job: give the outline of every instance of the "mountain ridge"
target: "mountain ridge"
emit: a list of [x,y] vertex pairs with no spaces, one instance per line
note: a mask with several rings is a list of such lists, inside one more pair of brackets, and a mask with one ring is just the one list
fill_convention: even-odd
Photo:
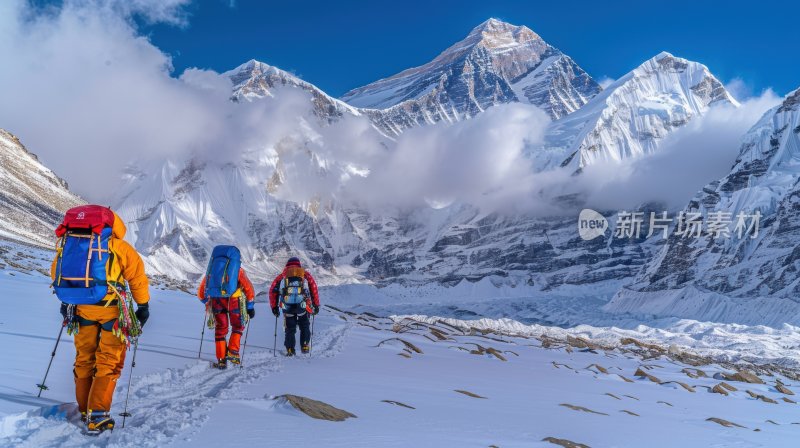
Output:
[[[775,325],[783,322],[800,323],[800,307],[795,298],[800,289],[796,273],[800,267],[797,243],[800,239],[800,222],[797,217],[800,201],[800,188],[797,181],[800,156],[800,88],[786,96],[780,104],[764,114],[743,138],[738,156],[729,174],[708,184],[688,203],[684,211],[700,213],[706,223],[711,213],[729,213],[733,222],[741,212],[748,216],[759,213],[758,234],[748,233],[741,239],[737,233],[729,238],[716,239],[706,236],[688,241],[672,235],[656,258],[646,264],[631,286],[619,291],[607,306],[608,311],[684,316],[692,315],[702,319]],[[747,225],[757,228],[750,217]]]
[[490,18],[476,27],[462,40],[451,46],[429,62],[347,92],[340,98],[359,108],[393,110],[395,115],[405,114],[417,123],[430,123],[440,121],[452,122],[473,116],[492,105],[510,102],[522,102],[540,107],[555,119],[573,112],[601,90],[600,86],[570,58],[546,42],[537,34],[525,26],[518,26]]
[[63,217],[63,213],[69,208],[84,203],[82,199],[70,191],[67,182],[43,165],[36,155],[28,150],[16,136],[0,128],[0,200],[0,236],[19,243],[30,244],[40,247],[52,247],[55,238],[53,231]]

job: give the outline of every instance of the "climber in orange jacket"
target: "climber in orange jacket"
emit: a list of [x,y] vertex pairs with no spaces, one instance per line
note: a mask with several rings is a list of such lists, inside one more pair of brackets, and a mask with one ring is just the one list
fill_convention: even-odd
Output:
[[[227,360],[235,364],[240,364],[240,342],[244,327],[240,309],[239,299],[243,294],[245,298],[248,317],[252,319],[255,315],[254,302],[254,288],[242,267],[238,272],[238,286],[235,292],[229,297],[206,297],[206,290],[207,276],[203,277],[198,289],[197,296],[206,306],[210,306],[215,320],[215,343],[217,363],[218,368],[223,369],[227,367]],[[229,329],[229,323],[232,328],[230,339],[226,345],[226,339]]]
[[[110,254],[106,267],[109,286],[105,298],[93,304],[82,304],[74,306],[74,316],[70,316],[78,325],[74,339],[76,354],[74,366],[75,390],[77,404],[90,432],[113,429],[114,421],[110,416],[113,394],[124,365],[127,342],[112,332],[120,314],[117,301],[126,296],[124,285],[126,281],[137,307],[135,314],[142,327],[149,318],[149,284],[142,259],[133,247],[123,239],[126,233],[126,226],[117,214],[104,207],[96,206],[82,206],[83,214],[99,210],[107,219],[101,226],[111,227],[111,234],[107,243]],[[51,277],[57,285],[57,275],[62,247],[51,265]],[[66,320],[68,305],[62,302],[61,312]],[[123,285],[118,289],[112,284]],[[67,224],[68,214],[62,227]],[[82,213],[78,218],[83,219]]]

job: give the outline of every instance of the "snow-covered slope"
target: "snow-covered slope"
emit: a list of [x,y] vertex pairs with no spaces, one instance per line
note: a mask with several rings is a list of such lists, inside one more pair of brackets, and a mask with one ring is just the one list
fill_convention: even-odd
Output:
[[[729,175],[704,187],[688,205],[685,211],[702,213],[704,222],[709,223],[712,213],[731,213],[725,218],[730,221],[731,238],[712,238],[706,234],[697,239],[672,236],[659,256],[650,262],[631,288],[620,291],[608,307],[609,311],[685,316],[718,321],[755,322],[776,325],[784,322],[800,323],[800,304],[797,299],[800,288],[797,272],[800,267],[800,231],[798,174],[800,170],[800,89],[787,96],[781,104],[765,114],[744,138],[739,155]],[[761,214],[757,237],[752,232],[741,237],[735,231],[739,213],[751,215],[757,212]],[[749,226],[754,220],[746,216],[744,223]]]
[[72,207],[83,203],[82,199],[70,192],[66,182],[40,163],[37,157],[26,149],[16,136],[0,128],[0,240],[5,239],[40,246],[52,246],[54,242],[53,231],[63,217],[63,212]]
[[192,159],[182,162],[170,161],[152,170],[129,171],[123,191],[127,192],[117,206],[117,211],[128,223],[129,235],[155,272],[179,279],[194,279],[203,272],[207,257],[215,244],[237,244],[241,248],[251,275],[257,280],[266,281],[267,272],[275,271],[278,257],[288,256],[289,251],[297,251],[308,261],[320,266],[331,266],[315,237],[319,234],[318,223],[303,205],[278,200],[268,192],[268,182],[276,172],[277,154],[273,153],[260,157],[247,158],[240,164],[228,164]]
[[[316,320],[311,356],[288,358],[271,353],[275,322],[266,305],[258,302],[243,354],[243,368],[211,369],[213,332],[208,331],[198,360],[203,307],[194,296],[173,291],[153,291],[151,316],[139,340],[135,369],[128,354],[111,410],[119,426],[93,439],[84,434],[74,404],[72,335],[63,334],[41,398],[36,397],[60,323],[57,301],[47,292],[47,277],[0,270],[0,295],[28,298],[27,306],[8,306],[1,318],[0,344],[13,361],[0,366],[0,447],[34,448],[99,446],[176,447],[263,446],[265,440],[282,447],[322,446],[335,448],[488,446],[556,448],[559,439],[596,447],[704,448],[708,446],[789,448],[796,445],[798,423],[796,397],[799,384],[797,366],[798,328],[788,326],[778,330],[683,321],[666,328],[640,327],[628,330],[585,326],[569,329],[524,325],[510,321],[465,321],[435,317],[389,318],[355,313],[327,300]],[[355,415],[341,422],[311,418],[278,396],[290,393],[323,402]],[[725,379],[731,388],[719,393],[724,376],[744,367],[755,371],[764,384]],[[129,377],[131,382],[128,410],[132,416],[121,426]],[[725,420],[741,426],[719,426]]]
[[704,114],[711,107],[728,104],[738,106],[736,101],[704,65],[662,52],[616,81],[592,99],[578,111],[552,123],[543,147],[534,150],[532,156],[539,161],[538,166],[543,169],[561,165],[578,169],[597,162],[616,162],[650,153],[656,150],[660,141],[673,130]]
[[353,90],[345,94],[341,99],[356,107],[382,110],[380,114],[372,113],[374,119],[390,129],[400,130],[418,124],[458,120],[476,115],[492,105],[517,101],[535,105],[543,109],[553,118],[559,118],[576,110],[601,91],[600,86],[570,58],[546,42],[527,27],[513,25],[494,19],[490,19],[475,28],[465,39],[453,45],[427,64],[406,70],[393,76]]

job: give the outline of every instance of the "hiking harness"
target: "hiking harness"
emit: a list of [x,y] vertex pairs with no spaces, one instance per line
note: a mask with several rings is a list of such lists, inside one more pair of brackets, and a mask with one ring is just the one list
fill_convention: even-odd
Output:
[[[238,301],[238,307],[240,316],[240,320],[243,327],[247,326],[249,322],[249,316],[247,312],[247,299],[241,290],[237,289],[236,293],[240,293],[237,299]],[[209,300],[206,304],[206,325],[208,329],[213,330],[216,328],[216,322],[214,314],[215,314],[211,306],[211,301]],[[223,298],[221,299],[229,300],[229,298]]]
[[126,344],[126,348],[130,348],[131,340],[135,340],[141,333],[141,326],[133,310],[133,301],[126,289],[119,291],[116,285],[109,282],[108,287],[109,291],[116,295],[118,299],[106,299],[104,307],[108,307],[111,303],[115,302],[118,309],[118,318],[103,324],[80,317],[75,312],[76,305],[69,305],[67,309],[67,318],[68,322],[67,329],[67,334],[73,336],[77,334],[81,325],[100,325],[103,330],[110,331],[122,341]]

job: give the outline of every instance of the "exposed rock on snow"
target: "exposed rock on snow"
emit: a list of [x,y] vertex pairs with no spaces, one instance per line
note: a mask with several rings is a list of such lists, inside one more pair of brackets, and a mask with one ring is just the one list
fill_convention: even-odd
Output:
[[608,414],[600,412],[594,411],[585,407],[564,403],[563,403],[559,405],[575,411],[577,411],[584,412],[594,414],[606,416],[608,416]]
[[488,398],[465,390],[454,390],[455,392],[474,398],[482,399],[486,399]]
[[654,376],[646,372],[641,368],[638,368],[634,374],[634,376],[642,378],[645,378],[652,382],[659,384],[663,383],[662,382],[661,380]]
[[389,338],[378,343],[375,347],[379,347],[384,344],[388,342],[397,341],[401,343],[409,350],[414,352],[418,354],[424,354],[420,348],[404,339],[398,338]]
[[762,394],[759,394],[749,390],[744,391],[750,396],[750,397],[763,402],[771,404],[778,404],[778,402],[773,399]]
[[715,417],[712,417],[707,419],[707,421],[713,422],[726,427],[732,427],[745,428],[744,426],[728,421],[727,420]]
[[316,419],[340,422],[350,418],[357,418],[354,414],[335,407],[323,402],[296,395],[286,394],[276,398],[278,402],[288,404],[297,410],[311,417]]
[[556,445],[558,445],[564,448],[591,448],[590,446],[580,443],[573,442],[569,440],[565,439],[558,438],[552,437],[547,437],[541,440]]
[[414,407],[398,401],[390,400],[381,400],[382,402],[402,407],[409,409],[417,409]]
[[763,380],[756,375],[752,373],[745,370],[741,370],[743,371],[738,371],[732,374],[722,373],[719,374],[720,378],[730,381],[750,383],[753,384],[765,384]]
[[727,396],[729,395],[729,391],[721,383],[716,385],[711,389],[711,392],[716,393]]

